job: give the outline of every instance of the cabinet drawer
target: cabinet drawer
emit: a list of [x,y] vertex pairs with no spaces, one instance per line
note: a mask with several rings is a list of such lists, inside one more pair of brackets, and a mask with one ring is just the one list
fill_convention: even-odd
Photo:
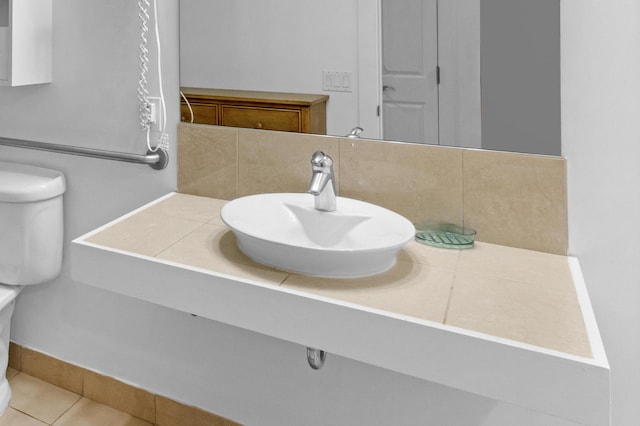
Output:
[[272,130],[295,132],[302,132],[302,125],[301,113],[299,110],[263,108],[257,107],[227,106],[222,104],[221,125],[226,126]]
[[[193,118],[193,123],[216,125],[218,124],[218,105],[212,104],[203,104],[191,103],[194,117]],[[191,122],[191,114],[187,105],[183,101],[181,104],[181,121],[186,122]]]

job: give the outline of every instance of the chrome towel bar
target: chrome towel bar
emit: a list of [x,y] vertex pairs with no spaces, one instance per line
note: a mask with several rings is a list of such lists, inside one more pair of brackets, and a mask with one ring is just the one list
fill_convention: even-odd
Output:
[[168,164],[168,151],[159,148],[156,152],[148,151],[145,155],[86,148],[65,145],[45,143],[32,141],[4,138],[0,138],[0,145],[39,150],[61,153],[104,159],[141,164],[146,164],[156,170],[163,170]]

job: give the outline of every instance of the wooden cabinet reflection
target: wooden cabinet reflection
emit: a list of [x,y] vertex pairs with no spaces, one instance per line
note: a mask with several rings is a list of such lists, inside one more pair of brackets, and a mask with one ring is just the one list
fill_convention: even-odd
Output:
[[329,96],[325,95],[267,92],[189,88],[181,88],[182,92],[190,104],[193,116],[185,100],[181,98],[181,121],[205,124],[305,133],[326,134],[326,106]]

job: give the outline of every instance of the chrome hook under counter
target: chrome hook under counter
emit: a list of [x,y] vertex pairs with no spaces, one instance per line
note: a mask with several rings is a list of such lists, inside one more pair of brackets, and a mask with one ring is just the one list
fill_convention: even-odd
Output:
[[307,347],[307,360],[309,365],[312,369],[317,370],[323,367],[327,354],[325,351],[309,347]]

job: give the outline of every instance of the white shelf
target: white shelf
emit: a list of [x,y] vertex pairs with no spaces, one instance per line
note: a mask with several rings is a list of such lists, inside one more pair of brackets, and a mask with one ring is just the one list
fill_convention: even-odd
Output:
[[609,425],[609,391],[610,371],[577,259],[568,258],[593,354],[590,359],[489,335],[293,290],[94,244],[85,240],[126,216],[75,240],[71,246],[72,273],[73,279],[86,284],[302,345],[323,349],[328,352],[415,377],[524,407],[585,425]]

